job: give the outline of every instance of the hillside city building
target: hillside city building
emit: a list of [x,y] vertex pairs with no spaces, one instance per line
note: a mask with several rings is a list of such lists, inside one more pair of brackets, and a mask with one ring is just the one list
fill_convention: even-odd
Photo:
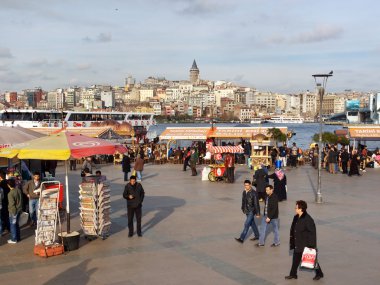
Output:
[[[227,121],[236,121],[249,122],[254,118],[260,117],[265,118],[272,116],[298,116],[311,121],[318,117],[319,96],[317,96],[317,90],[301,92],[296,94],[283,94],[266,91],[260,91],[253,87],[240,86],[231,82],[204,80],[200,78],[200,71],[194,58],[189,74],[189,80],[172,81],[162,77],[148,77],[142,82],[138,82],[130,75],[124,80],[124,86],[118,87],[107,85],[96,85],[85,87],[58,88],[54,90],[46,91],[39,87],[21,92],[9,91],[0,94],[0,109],[15,108],[47,109],[58,110],[110,110],[152,112],[158,116],[184,116],[205,119],[216,118]],[[368,122],[379,123],[380,111],[380,93],[361,93],[348,90],[340,93],[326,94],[322,103],[322,116],[326,117],[337,114],[349,114],[346,119],[352,122]]]

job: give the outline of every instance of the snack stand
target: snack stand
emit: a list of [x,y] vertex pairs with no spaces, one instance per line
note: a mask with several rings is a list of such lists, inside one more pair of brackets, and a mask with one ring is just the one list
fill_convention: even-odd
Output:
[[[213,182],[220,181],[226,181],[227,177],[225,176],[226,172],[226,168],[224,164],[225,163],[217,163],[209,165],[210,169],[208,176],[209,181]],[[242,153],[245,151],[244,150],[240,145],[236,146],[212,146],[210,145],[208,149],[210,152],[216,156],[219,155],[221,156],[222,153]],[[221,160],[217,158],[214,158],[216,162]]]
[[[208,136],[216,140],[239,139],[245,139],[250,141],[252,147],[251,154],[251,165],[254,167],[261,164],[270,165],[271,163],[271,158],[269,154],[269,147],[275,145],[275,141],[272,139],[268,133],[269,127],[216,127]],[[287,134],[287,126],[279,128],[283,133]]]

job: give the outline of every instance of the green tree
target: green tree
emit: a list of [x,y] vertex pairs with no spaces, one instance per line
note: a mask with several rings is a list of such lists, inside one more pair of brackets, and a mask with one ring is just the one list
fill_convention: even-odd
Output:
[[[338,136],[336,134],[329,132],[323,132],[322,135],[322,141],[323,143],[336,144],[347,145],[349,144],[349,140],[346,137]],[[314,142],[319,142],[319,133],[315,133],[312,138]]]
[[278,143],[279,142],[285,142],[287,138],[286,135],[280,129],[276,128],[269,128],[267,134],[275,141],[276,147]]

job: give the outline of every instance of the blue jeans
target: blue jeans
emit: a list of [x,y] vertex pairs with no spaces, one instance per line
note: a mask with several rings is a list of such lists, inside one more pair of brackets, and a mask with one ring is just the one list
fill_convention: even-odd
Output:
[[10,226],[11,238],[12,241],[16,241],[16,242],[20,241],[20,233],[19,220],[20,214],[18,213],[15,215],[10,214],[9,217]]
[[142,171],[136,171],[137,180],[140,180],[141,182],[142,178]]
[[259,236],[259,232],[257,226],[255,222],[254,215],[251,211],[249,214],[246,214],[246,220],[244,224],[244,228],[240,236],[240,239],[243,240],[244,240],[246,236],[249,229],[249,227],[251,227],[256,238],[260,237]]
[[37,221],[37,213],[38,209],[39,199],[30,199],[29,202],[29,214],[32,221],[32,222],[36,223]]
[[130,172],[124,172],[124,181],[128,181],[128,173]]
[[261,221],[260,231],[259,244],[260,244],[264,245],[265,243],[266,234],[267,230],[267,226],[270,224],[272,225],[274,233],[274,244],[276,244],[276,245],[280,243],[279,233],[278,224],[278,219],[271,219],[269,223],[266,222],[267,215],[266,217],[266,215],[262,217],[262,223]]

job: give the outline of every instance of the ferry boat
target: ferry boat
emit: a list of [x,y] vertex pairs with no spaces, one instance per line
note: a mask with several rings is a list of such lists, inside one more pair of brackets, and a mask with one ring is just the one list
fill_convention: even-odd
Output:
[[61,112],[56,110],[10,109],[0,111],[0,126],[6,126],[10,127],[15,126],[19,126],[30,129],[37,128],[60,128],[64,127],[73,128],[83,128],[99,126],[99,123],[109,120],[115,121],[121,124],[121,123],[125,122],[130,124],[136,132],[141,133],[142,131],[147,132],[151,125],[155,125],[154,114],[150,113],[124,112],[114,112],[80,111],[63,111]]
[[297,124],[304,123],[304,119],[302,117],[296,116],[272,116],[268,121],[268,122],[278,124]]
[[253,117],[250,122],[252,124],[260,124],[265,123],[265,119],[264,121],[261,117]]

